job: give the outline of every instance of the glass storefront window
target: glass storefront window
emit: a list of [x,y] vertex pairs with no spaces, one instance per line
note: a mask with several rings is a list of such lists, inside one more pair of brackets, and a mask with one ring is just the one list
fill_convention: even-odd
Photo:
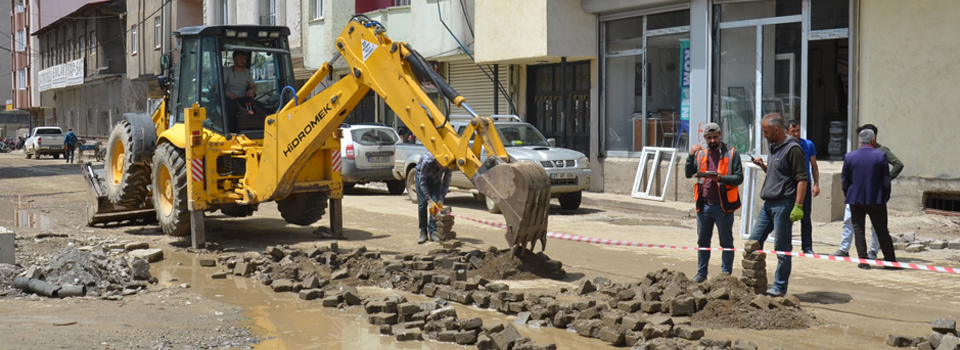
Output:
[[727,22],[785,16],[800,15],[802,7],[802,0],[770,0],[766,1],[736,3],[716,5],[717,7],[720,21]]
[[606,52],[615,52],[619,51],[640,49],[643,45],[643,22],[642,17],[634,17],[606,22]]
[[725,141],[746,153],[768,153],[759,129],[759,122],[764,114],[775,113],[781,115],[785,122],[800,120],[801,72],[801,23],[758,25],[721,29],[715,39],[719,44],[719,49],[715,54],[715,62],[713,91],[714,99],[714,120],[718,120],[724,133]]
[[632,152],[640,152],[644,146],[668,147],[685,146],[680,132],[681,126],[680,114],[683,95],[681,85],[684,66],[681,61],[682,53],[688,51],[690,14],[688,10],[646,16],[646,31],[643,16],[605,22],[605,90],[604,149],[612,152],[616,156],[630,156]]
[[675,27],[688,26],[690,25],[690,14],[689,10],[684,10],[682,11],[678,11],[656,14],[647,16],[647,31],[652,30]]
[[810,12],[810,18],[811,30],[817,30],[843,28],[849,27],[849,17],[850,5],[847,1],[831,0],[812,0]]
[[642,101],[641,97],[642,91],[642,73],[643,55],[638,55],[608,58],[606,62],[606,120],[604,133],[606,150],[611,151],[639,151],[634,142],[634,137],[641,137],[634,134],[633,120],[642,116]]

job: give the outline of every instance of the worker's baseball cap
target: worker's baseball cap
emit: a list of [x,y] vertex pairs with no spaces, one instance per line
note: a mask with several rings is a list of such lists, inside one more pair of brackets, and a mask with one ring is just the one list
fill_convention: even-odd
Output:
[[714,123],[709,123],[704,126],[703,131],[703,135],[706,136],[710,134],[716,133],[720,133],[721,131],[720,127],[718,124]]

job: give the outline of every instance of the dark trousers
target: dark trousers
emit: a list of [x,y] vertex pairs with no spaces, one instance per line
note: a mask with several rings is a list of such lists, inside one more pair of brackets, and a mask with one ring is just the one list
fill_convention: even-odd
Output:
[[805,251],[812,250],[812,224],[810,216],[812,209],[812,187],[808,181],[808,184],[803,206],[803,211],[804,215],[801,221],[801,252]]
[[66,162],[68,163],[72,163],[74,159],[74,157],[76,146],[74,145],[65,145],[66,149],[64,153],[64,157]]
[[858,205],[850,204],[851,215],[851,219],[854,229],[855,244],[859,259],[868,259],[868,252],[865,234],[865,224],[866,216],[869,215],[872,225],[875,229],[884,260],[889,261],[896,261],[893,243],[888,231],[888,220],[886,204],[868,205]]

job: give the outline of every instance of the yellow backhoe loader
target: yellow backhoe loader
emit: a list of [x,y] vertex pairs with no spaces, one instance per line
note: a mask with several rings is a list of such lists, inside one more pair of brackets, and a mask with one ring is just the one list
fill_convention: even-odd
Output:
[[[250,216],[261,202],[275,201],[282,217],[289,223],[306,226],[317,222],[328,208],[330,212],[329,235],[342,236],[342,186],[339,167],[340,125],[369,90],[376,92],[443,166],[453,163],[473,181],[480,192],[498,203],[509,227],[506,236],[509,246],[532,250],[537,240],[545,248],[551,182],[542,167],[529,163],[511,163],[490,118],[478,116],[417,52],[406,43],[391,41],[382,25],[364,16],[355,16],[336,39],[336,53],[297,91],[293,90],[294,78],[287,39],[289,28],[274,26],[206,26],[181,28],[176,34],[179,43],[172,55],[164,57],[164,69],[172,71],[172,76],[158,79],[167,96],[152,114],[125,114],[110,135],[102,171],[85,164],[84,174],[90,186],[89,224],[135,219],[154,214],[165,234],[176,236],[193,235],[194,246],[203,242],[203,213],[217,211],[233,217]],[[474,117],[461,137],[423,90],[414,72],[432,81],[448,100]],[[331,71],[333,62],[343,58],[351,72],[310,98],[310,94]],[[245,91],[231,93],[238,80]],[[245,59],[233,59],[235,53],[246,55]]]

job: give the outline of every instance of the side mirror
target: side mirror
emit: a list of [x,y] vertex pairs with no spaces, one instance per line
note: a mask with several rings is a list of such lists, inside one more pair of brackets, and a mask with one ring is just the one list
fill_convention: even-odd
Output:
[[170,67],[170,55],[168,54],[165,54],[161,55],[160,60],[161,71],[165,71],[169,69]]
[[554,138],[548,138],[547,140],[549,145],[552,147],[556,147],[556,139]]

